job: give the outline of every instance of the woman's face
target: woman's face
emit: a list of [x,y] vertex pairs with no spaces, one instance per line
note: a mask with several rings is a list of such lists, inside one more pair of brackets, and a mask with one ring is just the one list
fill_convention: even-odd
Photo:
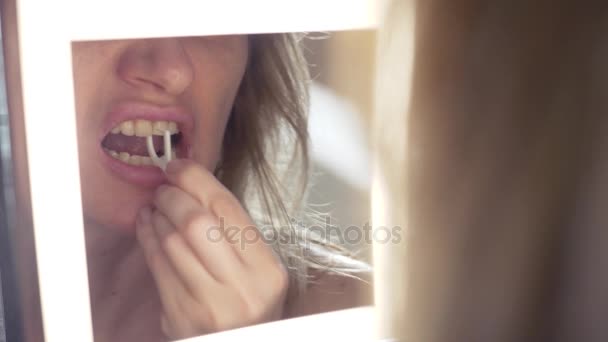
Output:
[[248,59],[248,36],[216,36],[212,37],[174,38],[73,43],[73,63],[82,193],[85,222],[127,231],[132,230],[138,210],[150,202],[154,190],[164,179],[161,169],[149,165],[145,136],[153,135],[156,148],[160,152],[162,140],[158,134],[168,128],[173,134],[175,152],[178,158],[191,158],[212,171],[219,161],[224,132]]

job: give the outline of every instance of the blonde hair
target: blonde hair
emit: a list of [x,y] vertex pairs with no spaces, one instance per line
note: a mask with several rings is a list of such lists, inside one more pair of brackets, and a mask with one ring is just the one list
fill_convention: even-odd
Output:
[[605,39],[606,11],[574,1],[528,2],[431,0],[417,2],[416,57],[409,125],[411,155],[416,157],[409,167],[411,237],[408,243],[408,266],[412,275],[408,283],[408,312],[401,337],[413,341],[606,341],[608,336],[605,321],[607,275],[601,261],[606,259],[606,172],[606,74],[603,70],[607,54]]
[[250,35],[250,49],[248,65],[233,107],[224,137],[222,158],[216,173],[218,177],[243,203],[262,232],[274,234],[272,246],[289,271],[293,287],[302,291],[308,282],[308,270],[314,269],[350,275],[355,272],[370,269],[365,264],[355,260],[347,250],[326,237],[312,234],[307,228],[315,219],[315,214],[306,208],[307,192],[311,175],[311,166],[308,147],[309,139],[307,124],[309,74],[308,67],[301,51],[301,44],[304,34],[285,33],[279,34]]

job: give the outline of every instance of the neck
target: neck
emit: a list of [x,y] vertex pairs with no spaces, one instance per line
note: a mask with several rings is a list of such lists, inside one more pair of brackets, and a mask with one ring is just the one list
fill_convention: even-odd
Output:
[[90,288],[91,305],[94,306],[98,303],[140,284],[146,278],[147,268],[135,236],[113,230],[111,227],[107,227],[85,220],[85,233],[87,256],[88,273]]
[[[90,222],[86,222],[85,229],[90,296],[96,340],[102,335],[123,330],[134,319],[142,319],[141,315],[145,313],[152,313],[158,304],[155,286],[136,238],[134,234],[127,234]],[[98,340],[106,340],[104,337]]]

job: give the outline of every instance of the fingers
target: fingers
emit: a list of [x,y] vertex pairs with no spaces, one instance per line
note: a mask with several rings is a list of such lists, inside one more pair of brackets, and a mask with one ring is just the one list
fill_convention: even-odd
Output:
[[[236,198],[217,181],[214,176],[202,167],[190,162],[176,163],[168,172],[171,184],[160,186],[154,195],[153,202],[155,209],[143,208],[137,222],[137,235],[158,288],[164,312],[161,321],[162,330],[168,335],[182,338],[197,334],[202,331],[215,331],[241,326],[250,322],[261,322],[280,314],[284,297],[288,284],[287,272],[276,258],[247,214]],[[246,234],[259,238],[241,245],[237,242]],[[226,235],[231,228],[238,238],[233,241]]]
[[176,227],[199,260],[213,277],[220,282],[232,282],[239,281],[238,276],[242,270],[243,265],[241,261],[224,237],[220,223],[216,217],[202,208],[201,204],[184,191],[173,186],[161,186],[157,190],[154,200],[154,204],[159,211],[168,218],[172,226]]
[[[161,317],[161,327],[164,334],[171,339],[177,339],[196,335],[208,320],[209,312],[206,306],[200,303],[205,303],[207,297],[217,291],[211,280],[203,281],[204,277],[198,272],[198,291],[194,292],[189,289],[195,287],[192,283],[197,281],[192,275],[184,276],[185,267],[192,267],[192,257],[184,263],[183,252],[179,255],[181,266],[170,259],[169,255],[175,258],[175,249],[172,243],[162,243],[162,241],[177,241],[172,239],[168,240],[165,238],[171,236],[170,229],[167,225],[168,220],[161,224],[149,208],[143,208],[137,221],[137,237],[144,253],[146,261],[156,283],[163,310]],[[186,270],[186,274],[202,269],[199,263],[197,268]],[[187,287],[183,278],[189,279],[191,284]],[[179,267],[180,275],[174,270],[174,265]],[[169,248],[162,248],[166,244]],[[192,308],[197,308],[194,312]]]
[[217,284],[217,282],[201,263],[188,244],[178,232],[174,228],[168,218],[158,211],[154,211],[152,215],[152,224],[155,229],[160,245],[174,269],[176,273],[195,298],[207,297],[209,293],[213,293]]
[[243,208],[236,197],[221,184],[212,173],[203,167],[189,160],[183,159],[179,159],[169,162],[167,169],[167,179],[173,184],[186,192],[224,223],[224,239],[228,240],[237,254],[245,265],[263,265],[276,258],[260,232],[254,225],[248,214]]
[[143,208],[138,217],[136,224],[137,228],[136,230],[137,238],[142,248],[144,256],[157,286],[163,308],[168,314],[173,316],[179,314],[179,307],[177,295],[181,289],[185,294],[186,290],[175,274],[171,264],[169,263],[159,242],[151,222],[151,211],[147,208]]
[[168,164],[166,171],[167,179],[173,184],[184,190],[206,207],[211,209],[209,200],[228,194],[233,197],[231,193],[220,183],[210,171],[190,160],[186,159],[175,159]]

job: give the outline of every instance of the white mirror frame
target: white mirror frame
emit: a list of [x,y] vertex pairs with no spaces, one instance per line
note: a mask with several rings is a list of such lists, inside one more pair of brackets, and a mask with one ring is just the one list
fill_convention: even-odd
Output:
[[[50,342],[79,341],[93,341],[82,217],[72,74],[71,45],[72,41],[89,40],[251,33],[327,31],[374,28],[377,23],[377,0],[225,0],[217,1],[195,0],[165,1],[145,0],[55,0],[49,1],[15,0],[17,5],[23,98],[37,261],[45,341]],[[47,137],[53,137],[53,151],[49,150]],[[168,18],[180,18],[168,25]],[[344,322],[351,326],[353,322]]]

